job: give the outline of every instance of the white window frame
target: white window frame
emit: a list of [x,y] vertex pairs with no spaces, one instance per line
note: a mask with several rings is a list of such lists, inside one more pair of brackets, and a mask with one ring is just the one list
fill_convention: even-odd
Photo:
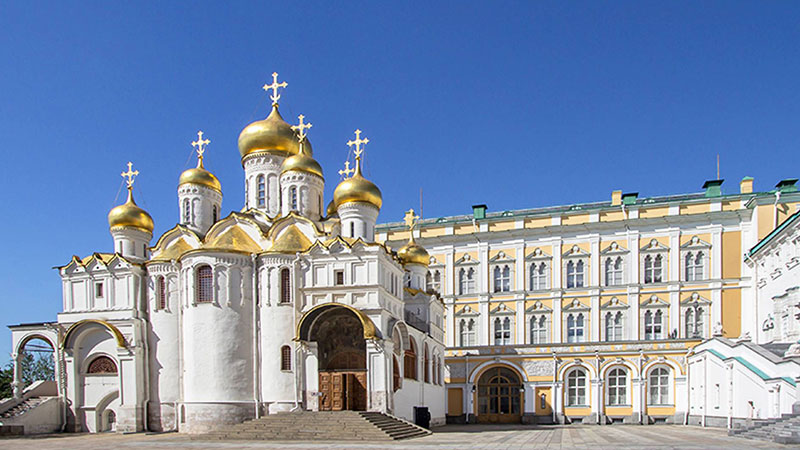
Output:
[[493,279],[492,287],[493,293],[506,293],[511,291],[511,285],[513,277],[513,271],[510,264],[501,264],[499,265],[493,265],[492,270],[492,281]]
[[[478,322],[475,317],[463,317],[458,320],[459,325],[458,332],[458,336],[459,346],[464,347],[477,345],[477,334]],[[470,323],[473,327],[469,328]],[[467,342],[464,341],[466,337]]]
[[[463,266],[459,267],[457,272],[458,276],[458,295],[468,295],[476,293],[477,289],[477,284],[476,280],[478,272],[473,264],[469,266]],[[469,276],[471,270],[472,275],[470,278]]]
[[[619,255],[613,255],[605,257],[603,264],[605,286],[619,286],[624,285],[624,267],[625,265],[623,256]],[[620,267],[616,267],[618,262]]]
[[[514,319],[509,315],[504,315],[500,316],[496,316],[492,317],[493,345],[497,346],[506,345],[513,345],[513,341]],[[497,328],[499,324],[501,328]]]
[[584,314],[584,311],[567,312],[565,316],[566,343],[579,343],[586,342],[587,336],[587,318],[588,314]]
[[[663,365],[659,365],[648,370],[647,381],[648,386],[647,395],[647,402],[648,406],[669,406],[673,405],[671,396],[672,386],[671,376],[672,372],[671,368]],[[666,370],[666,374],[661,372]]]
[[566,383],[566,407],[579,407],[588,406],[587,390],[588,378],[587,371],[580,367],[569,369],[565,378]]
[[[614,310],[605,310],[603,314],[604,340],[607,342],[613,342],[625,340],[625,315],[624,311],[620,309]],[[617,319],[619,316],[619,323],[617,323]],[[609,319],[611,319],[611,323],[609,323]]]
[[[662,340],[666,338],[665,329],[668,325],[668,312],[667,308],[658,307],[644,309],[643,314],[644,325],[642,329],[644,338],[645,341]],[[651,318],[650,322],[648,324],[648,318]]]
[[550,315],[542,313],[542,314],[531,314],[528,319],[530,344],[545,344],[550,343]]
[[533,291],[549,289],[549,278],[550,266],[547,261],[540,261],[538,262],[532,262],[529,266],[529,290]]
[[617,366],[612,368],[607,372],[606,405],[611,406],[626,406],[630,405],[628,394],[628,369],[623,366]]
[[[567,289],[574,289],[585,288],[587,284],[586,281],[587,270],[586,269],[588,265],[588,259],[584,258],[570,258],[565,263],[565,284]],[[570,267],[574,267],[571,272]]]

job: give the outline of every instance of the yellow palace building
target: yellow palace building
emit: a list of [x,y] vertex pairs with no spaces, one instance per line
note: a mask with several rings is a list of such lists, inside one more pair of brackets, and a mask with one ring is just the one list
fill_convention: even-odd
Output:
[[412,237],[429,252],[427,290],[438,292],[446,307],[446,413],[449,422],[598,423],[685,423],[691,396],[687,360],[694,346],[714,336],[734,340],[758,340],[763,316],[755,313],[754,282],[744,254],[797,210],[800,199],[794,180],[783,180],[769,192],[753,192],[753,178],[742,179],[737,194],[722,194],[722,180],[708,180],[700,193],[647,198],[614,190],[609,201],[487,213],[486,205],[475,205],[471,215],[423,219],[412,232],[400,222],[377,226],[377,240],[397,248]]

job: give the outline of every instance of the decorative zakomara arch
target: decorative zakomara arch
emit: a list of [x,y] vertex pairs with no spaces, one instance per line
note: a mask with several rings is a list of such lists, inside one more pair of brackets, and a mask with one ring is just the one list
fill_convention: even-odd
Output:
[[295,340],[306,341],[310,340],[310,332],[313,324],[317,318],[327,311],[336,308],[344,308],[350,311],[358,318],[362,325],[364,339],[376,340],[380,338],[380,333],[372,320],[363,312],[349,305],[337,303],[327,303],[315,306],[304,313],[297,326]]
[[115,338],[118,347],[122,348],[126,348],[126,341],[120,330],[115,326],[107,321],[96,319],[85,319],[72,324],[67,330],[61,343],[61,348],[63,349],[67,348],[71,338],[77,330],[88,324],[96,324],[105,328],[113,334]]

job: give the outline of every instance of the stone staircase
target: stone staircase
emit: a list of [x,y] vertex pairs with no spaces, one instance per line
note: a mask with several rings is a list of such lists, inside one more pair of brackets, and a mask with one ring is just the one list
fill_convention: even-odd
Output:
[[780,419],[768,420],[762,423],[746,428],[730,430],[729,435],[751,439],[769,441],[784,444],[800,444],[800,415],[794,414],[786,414]]
[[0,419],[7,419],[15,417],[25,413],[27,411],[37,406],[41,403],[47,399],[44,397],[31,397],[12,407],[7,410],[0,413]]
[[376,441],[387,441],[420,437],[431,434],[430,431],[398,418],[377,412],[362,412],[350,411],[322,412],[303,411],[299,412],[273,414],[239,424],[227,426],[203,435],[191,436],[196,440],[270,440],[293,441],[297,440]]

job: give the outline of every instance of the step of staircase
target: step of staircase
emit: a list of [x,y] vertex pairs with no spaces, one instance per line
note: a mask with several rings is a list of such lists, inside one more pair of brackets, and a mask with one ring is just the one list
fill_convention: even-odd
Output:
[[16,417],[37,406],[45,400],[47,399],[43,397],[31,397],[9,409],[0,414],[0,418],[7,418],[5,419]]
[[781,419],[770,420],[744,429],[732,430],[729,434],[743,438],[788,444],[800,444],[800,415],[783,415]]
[[398,418],[377,412],[357,412],[353,411],[325,412],[302,411],[298,412],[274,414],[237,424],[224,427],[206,434],[191,436],[196,440],[278,440],[293,441],[297,440],[378,441],[408,439],[430,435],[430,431]]

